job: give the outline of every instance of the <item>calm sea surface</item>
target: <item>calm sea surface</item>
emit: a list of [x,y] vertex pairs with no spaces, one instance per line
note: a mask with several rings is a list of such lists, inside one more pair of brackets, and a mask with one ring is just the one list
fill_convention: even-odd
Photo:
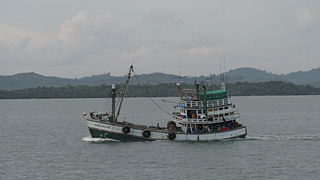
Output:
[[[0,100],[0,180],[33,179],[139,179],[251,179],[320,179],[320,96],[273,96],[271,97],[233,97],[232,100],[239,108],[241,115],[240,121],[248,126],[248,138],[240,139],[210,142],[171,142],[167,141],[145,142],[119,142],[107,141],[103,142],[91,138],[85,123],[81,116],[83,112],[96,111],[104,111],[108,100],[102,99],[54,99],[32,100]],[[121,119],[133,122],[154,125],[158,122],[164,126],[170,117],[157,108],[148,98],[130,98],[125,100]],[[171,112],[173,104],[165,103],[159,98],[152,98],[167,111]],[[177,101],[177,98],[165,98],[166,100]],[[90,141],[99,141],[94,143]]]

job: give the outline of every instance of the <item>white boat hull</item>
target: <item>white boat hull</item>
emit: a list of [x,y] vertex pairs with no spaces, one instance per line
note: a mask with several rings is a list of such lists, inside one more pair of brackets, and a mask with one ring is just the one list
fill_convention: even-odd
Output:
[[[130,127],[130,133],[123,133],[123,125],[118,124],[114,124],[107,122],[101,122],[87,119],[86,121],[92,137],[101,138],[109,138],[124,141],[137,141],[142,140],[146,141],[163,140],[169,140],[169,134],[175,134],[175,138],[171,140],[180,141],[206,141],[219,140],[228,139],[232,138],[245,137],[247,133],[245,126],[237,128],[227,131],[211,133],[201,133],[197,134],[177,132],[170,132],[167,130],[143,129],[132,127]],[[150,131],[150,137],[147,138],[143,136],[143,132],[146,130]]]

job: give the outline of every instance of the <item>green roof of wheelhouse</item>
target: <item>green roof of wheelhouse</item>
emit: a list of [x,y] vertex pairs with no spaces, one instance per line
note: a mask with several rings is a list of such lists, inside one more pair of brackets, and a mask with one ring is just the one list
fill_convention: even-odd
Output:
[[214,100],[227,98],[227,91],[225,90],[216,90],[214,91],[208,91],[206,92],[206,96],[205,98],[205,93],[203,92],[199,92],[198,94],[198,98],[199,96],[200,100],[205,100],[206,97],[206,100]]

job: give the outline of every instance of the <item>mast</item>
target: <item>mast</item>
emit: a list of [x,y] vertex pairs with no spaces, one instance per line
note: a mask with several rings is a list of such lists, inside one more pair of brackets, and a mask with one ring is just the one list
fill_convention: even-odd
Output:
[[[221,60],[220,62],[220,76],[219,74],[220,80],[221,90],[225,90],[226,89],[225,86],[225,73],[222,74]],[[224,59],[224,56],[223,57]]]
[[200,90],[199,89],[199,84],[195,82],[196,87],[196,91],[197,99],[200,99],[198,93],[199,95]]
[[204,99],[203,104],[205,111],[205,115],[207,119],[208,117],[208,113],[207,108],[208,110],[207,105],[207,91],[206,86],[203,86],[204,92]]
[[183,96],[183,93],[182,88],[180,82],[175,84],[177,85],[177,86],[179,90],[180,98],[184,97]]
[[128,75],[126,76],[128,76],[126,81],[125,84],[124,92],[122,94],[118,108],[117,115],[115,117],[114,122],[117,122],[117,119],[120,113],[120,112],[122,105],[122,104],[124,97],[126,94],[127,89],[129,81],[131,77],[131,73],[134,72],[133,67],[133,65],[131,65],[129,69]]
[[116,89],[115,84],[112,84],[112,94],[111,92],[112,98],[112,117],[111,122],[114,123],[116,122],[115,116],[116,118],[115,114],[115,110],[116,112],[115,107],[115,103],[116,93]]
[[214,90],[213,85],[213,78],[211,74],[210,73],[210,77],[206,79],[209,80],[210,80],[211,84],[210,83],[212,90]]

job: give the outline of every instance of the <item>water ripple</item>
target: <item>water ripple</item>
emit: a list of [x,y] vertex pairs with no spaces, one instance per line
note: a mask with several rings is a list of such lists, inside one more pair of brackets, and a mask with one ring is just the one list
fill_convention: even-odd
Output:
[[320,140],[320,135],[263,135],[259,136],[247,136],[246,139],[249,140]]
[[85,137],[81,139],[82,141],[89,142],[99,143],[100,142],[117,142],[117,140],[105,138],[95,138],[89,137]]

